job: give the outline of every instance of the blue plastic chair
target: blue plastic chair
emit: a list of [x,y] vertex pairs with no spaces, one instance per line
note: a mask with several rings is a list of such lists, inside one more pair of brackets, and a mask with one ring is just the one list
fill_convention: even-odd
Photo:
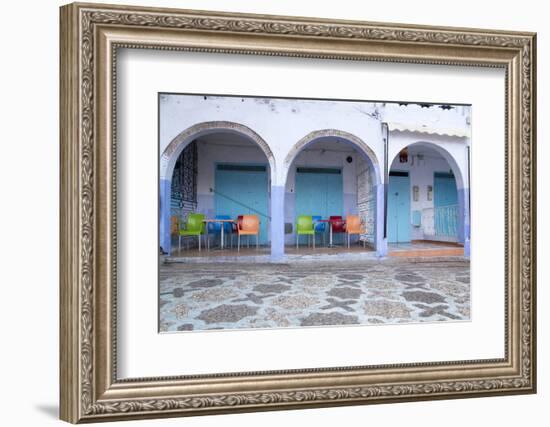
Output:
[[314,222],[314,227],[315,235],[320,234],[321,236],[322,245],[324,246],[325,242],[325,237],[326,225],[328,225],[324,222],[316,222],[322,219],[322,217],[320,216],[312,216],[313,224]]
[[[220,235],[221,240],[221,229],[222,223],[209,222],[208,225],[208,235],[211,233],[215,235]],[[231,223],[227,222],[223,223],[224,229],[224,234],[226,238],[231,234],[231,246],[232,248],[233,239],[232,232],[233,228]],[[231,219],[230,215],[216,215],[214,219]]]

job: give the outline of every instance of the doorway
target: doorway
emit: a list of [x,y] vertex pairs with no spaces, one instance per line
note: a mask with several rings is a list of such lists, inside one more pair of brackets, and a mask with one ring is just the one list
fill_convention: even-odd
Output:
[[342,173],[341,169],[333,168],[321,168],[299,167],[296,170],[295,192],[296,196],[295,208],[296,216],[305,215],[320,216],[323,218],[327,218],[332,215],[342,215],[343,205],[343,186]]
[[390,172],[388,191],[388,243],[396,243],[411,242],[410,208],[410,180],[408,172]]
[[260,222],[260,236],[259,240],[260,244],[267,244],[269,240],[268,236],[269,224],[270,220],[268,212],[268,182],[267,167],[263,165],[218,164],[216,168],[214,196],[215,215],[227,215],[234,220],[240,215],[258,215]]

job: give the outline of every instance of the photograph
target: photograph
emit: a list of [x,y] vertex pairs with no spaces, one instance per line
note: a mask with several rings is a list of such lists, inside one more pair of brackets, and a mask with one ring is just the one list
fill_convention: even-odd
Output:
[[470,202],[471,104],[400,102],[172,93],[158,93],[159,140],[159,332],[164,332],[389,324],[470,321]]

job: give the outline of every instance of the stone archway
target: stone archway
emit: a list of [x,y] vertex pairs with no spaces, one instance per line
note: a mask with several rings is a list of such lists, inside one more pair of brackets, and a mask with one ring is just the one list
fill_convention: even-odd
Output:
[[271,149],[264,139],[257,133],[248,127],[239,123],[226,121],[212,121],[210,122],[204,122],[196,124],[186,129],[177,135],[167,146],[160,157],[160,175],[161,179],[170,179],[176,161],[179,155],[188,144],[193,140],[199,137],[210,133],[223,132],[228,132],[243,135],[258,145],[262,150],[269,161],[272,177],[275,176],[276,169],[275,166],[275,158]]
[[269,163],[271,179],[273,180],[275,176],[276,170],[275,158],[271,149],[264,139],[257,133],[248,127],[239,123],[226,121],[213,121],[198,123],[182,131],[166,146],[161,155],[159,161],[159,243],[164,252],[171,253],[170,219],[171,187],[172,176],[176,162],[179,156],[188,144],[200,137],[209,134],[222,132],[238,134],[255,143],[264,153]]
[[393,148],[393,152],[388,165],[390,169],[392,164],[399,154],[404,148],[419,147],[425,147],[434,151],[442,157],[448,165],[454,176],[456,185],[458,206],[457,241],[464,244],[464,254],[469,257],[470,234],[469,183],[467,173],[464,164],[461,165],[460,160],[456,159],[448,149],[434,142],[422,140],[419,140],[414,142],[400,145]]
[[414,142],[400,145],[392,148],[392,154],[389,158],[389,162],[388,167],[390,167],[392,163],[402,150],[408,147],[425,146],[434,150],[446,160],[457,180],[456,182],[459,189],[470,186],[465,181],[464,176],[464,172],[459,165],[457,159],[454,158],[452,153],[444,147],[433,142],[423,140],[419,140]]
[[289,176],[291,166],[303,150],[311,144],[327,138],[334,138],[355,148],[360,155],[367,161],[372,170],[372,189],[375,202],[375,209],[373,214],[374,220],[374,245],[379,256],[384,256],[387,252],[387,246],[384,238],[382,225],[384,222],[384,186],[380,170],[380,163],[373,149],[365,142],[360,138],[355,135],[348,132],[336,129],[321,129],[309,133],[294,144],[286,156],[282,168],[282,182],[284,186],[287,181]]
[[362,139],[350,133],[335,129],[324,129],[311,132],[299,140],[291,149],[287,155],[284,162],[284,181],[285,183],[288,175],[288,170],[293,162],[301,151],[310,144],[322,138],[333,137],[341,139],[348,142],[360,151],[363,156],[372,164],[375,176],[376,184],[381,184],[381,179],[379,163],[375,153]]

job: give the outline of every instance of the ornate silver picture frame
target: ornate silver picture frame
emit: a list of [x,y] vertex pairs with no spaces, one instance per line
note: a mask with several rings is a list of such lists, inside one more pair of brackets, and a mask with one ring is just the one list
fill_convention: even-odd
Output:
[[[71,423],[345,405],[530,393],[536,393],[536,35],[532,33],[316,19],[77,3],[61,7],[60,118],[61,151],[60,248],[60,418]],[[117,244],[117,166],[121,160],[117,155],[117,55],[121,49],[280,57],[413,64],[429,64],[459,67],[499,68],[505,72],[504,165],[505,210],[504,215],[504,253],[494,255],[504,258],[503,358],[407,363],[263,370],[251,372],[220,372],[201,375],[120,378],[116,347],[123,341],[117,328],[117,263],[119,255]]]

